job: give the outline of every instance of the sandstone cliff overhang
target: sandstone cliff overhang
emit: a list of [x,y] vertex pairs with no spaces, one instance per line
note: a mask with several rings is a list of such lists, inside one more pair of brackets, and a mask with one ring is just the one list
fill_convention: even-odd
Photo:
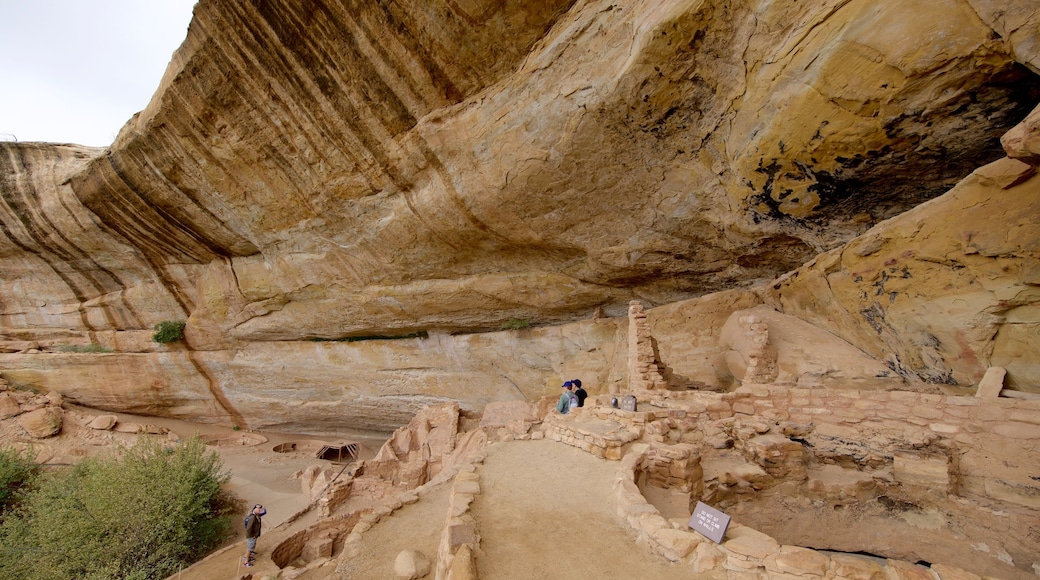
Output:
[[[108,150],[4,143],[5,234],[18,266],[4,272],[4,316],[16,326],[120,330],[146,328],[159,319],[191,319],[197,345],[227,342],[496,329],[511,318],[547,323],[584,317],[598,306],[617,315],[634,295],[655,305],[770,279],[859,234],[871,225],[941,193],[972,170],[1003,155],[996,140],[1040,100],[1035,7],[1023,0],[1005,6],[980,0],[874,3],[783,2],[739,7],[713,1],[478,3],[434,2],[281,4],[203,0],[151,103],[128,123]],[[28,293],[21,282],[32,272],[39,280]]]

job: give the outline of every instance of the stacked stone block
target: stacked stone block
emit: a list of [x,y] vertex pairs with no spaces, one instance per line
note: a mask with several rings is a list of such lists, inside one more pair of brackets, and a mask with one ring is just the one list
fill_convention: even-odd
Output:
[[777,378],[778,372],[776,360],[776,353],[769,345],[768,325],[753,315],[749,315],[740,318],[741,325],[744,329],[750,348],[748,354],[747,366],[744,378],[744,384],[767,384],[772,382]]
[[700,455],[692,445],[680,444],[678,445],[653,445],[646,453],[640,468],[642,482],[647,485],[663,489],[669,489],[681,492],[688,498],[688,506],[691,512],[704,493],[703,472]]
[[692,445],[679,444],[677,445],[651,446],[647,452],[640,468],[645,475],[645,484],[664,489],[673,489],[699,497],[703,489],[703,473],[700,456]]
[[646,313],[639,301],[631,301],[629,305],[628,358],[628,377],[629,389],[634,392],[640,392],[650,390],[667,390],[667,384],[660,370],[653,346],[651,332]]
[[474,518],[469,512],[473,499],[481,493],[479,477],[472,466],[466,466],[456,475],[450,494],[449,511],[439,547],[435,578],[439,580],[475,580],[477,576],[474,555],[479,545],[479,538]]

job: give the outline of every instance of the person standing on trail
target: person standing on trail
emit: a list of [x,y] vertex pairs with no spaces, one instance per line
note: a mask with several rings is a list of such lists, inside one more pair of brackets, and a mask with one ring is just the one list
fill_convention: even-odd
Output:
[[571,382],[575,389],[574,393],[578,401],[577,407],[583,407],[588,394],[582,387],[582,383],[580,379],[573,379]]
[[261,534],[262,521],[261,517],[267,514],[266,509],[260,504],[256,504],[244,521],[246,531],[247,547],[244,563],[245,567],[251,567],[255,560],[257,540]]
[[567,381],[561,387],[566,390],[561,395],[556,407],[557,411],[562,414],[568,414],[571,408],[575,407],[579,404],[577,398],[572,391],[573,385],[571,381]]

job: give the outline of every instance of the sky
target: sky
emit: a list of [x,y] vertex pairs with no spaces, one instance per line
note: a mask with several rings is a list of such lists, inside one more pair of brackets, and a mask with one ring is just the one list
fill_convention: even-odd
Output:
[[196,0],[0,0],[0,141],[40,141],[105,147],[111,144],[121,127],[150,101],[174,52],[184,40]]

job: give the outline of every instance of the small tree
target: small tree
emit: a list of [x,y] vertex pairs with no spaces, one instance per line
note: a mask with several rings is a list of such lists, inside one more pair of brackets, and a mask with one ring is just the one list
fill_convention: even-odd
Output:
[[205,453],[205,445],[197,436],[170,450],[146,438],[127,450],[122,457],[102,457],[86,460],[75,467],[43,479],[37,489],[29,493],[0,527],[0,578],[22,578],[29,580],[60,578],[163,579],[175,573],[181,565],[192,562],[217,545],[227,533],[234,505],[220,490],[229,477],[214,453]]
[[153,327],[154,332],[152,336],[152,340],[157,343],[164,344],[181,341],[183,338],[183,333],[186,323],[182,321],[162,321]]

